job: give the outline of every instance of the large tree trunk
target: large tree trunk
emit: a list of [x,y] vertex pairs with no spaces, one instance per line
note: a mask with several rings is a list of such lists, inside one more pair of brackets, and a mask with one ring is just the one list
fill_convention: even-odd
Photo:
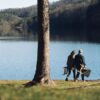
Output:
[[38,48],[37,63],[35,75],[33,81],[34,82],[36,83],[49,84],[49,85],[53,83],[50,77],[50,57],[49,42],[49,5],[48,0],[38,0],[38,29],[39,27],[38,31],[39,29],[38,34]]

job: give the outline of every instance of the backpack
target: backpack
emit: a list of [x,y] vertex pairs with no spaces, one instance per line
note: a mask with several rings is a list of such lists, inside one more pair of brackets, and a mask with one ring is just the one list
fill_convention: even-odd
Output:
[[78,61],[79,64],[83,64],[83,58],[80,54],[79,56]]
[[83,59],[82,55],[79,55],[79,53],[76,57],[76,62],[78,65],[83,64]]

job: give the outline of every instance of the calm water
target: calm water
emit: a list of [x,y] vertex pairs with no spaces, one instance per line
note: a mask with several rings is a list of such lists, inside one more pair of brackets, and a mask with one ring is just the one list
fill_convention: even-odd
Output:
[[[0,41],[0,80],[29,80],[33,79],[33,78],[35,71],[37,56],[37,42],[29,41]],[[50,46],[51,56],[50,55],[51,61],[50,60],[51,66],[51,75],[52,79],[65,79],[65,77],[63,74],[63,68],[66,64],[67,57],[72,50],[75,49],[77,50],[81,48],[84,50],[84,54],[87,66],[92,70],[91,76],[88,78],[85,79],[100,79],[100,54],[99,56],[100,48],[100,44],[84,43],[74,42],[60,42],[56,41],[58,42],[51,42]],[[70,77],[72,80],[72,75]]]

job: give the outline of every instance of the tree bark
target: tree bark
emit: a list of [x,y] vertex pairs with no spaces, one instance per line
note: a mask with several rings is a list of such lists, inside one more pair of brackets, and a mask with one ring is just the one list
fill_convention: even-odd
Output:
[[37,59],[37,63],[35,75],[33,81],[33,82],[38,83],[47,84],[49,85],[53,83],[53,82],[50,77],[50,56],[49,41],[49,4],[48,0],[38,0],[38,50]]

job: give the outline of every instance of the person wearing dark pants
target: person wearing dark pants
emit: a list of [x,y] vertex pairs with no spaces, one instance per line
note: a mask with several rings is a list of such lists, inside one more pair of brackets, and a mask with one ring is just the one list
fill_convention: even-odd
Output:
[[85,60],[83,54],[83,50],[81,48],[78,53],[75,57],[75,63],[77,70],[77,74],[75,78],[75,81],[78,79],[80,74],[81,74],[82,81],[84,81],[84,74],[82,72],[83,67],[84,68],[86,64],[85,65]]
[[74,65],[75,61],[74,62],[75,58],[76,52],[77,51],[73,50],[68,57],[67,62],[68,71],[67,76],[65,80],[65,81],[69,81],[68,80],[69,75],[70,76],[72,70],[73,72],[73,79],[75,79],[75,73],[76,75],[75,70],[75,63]]
[[77,70],[77,74],[75,78],[75,82],[79,77],[80,73],[81,73],[81,77],[82,81],[84,81],[84,74],[82,74],[81,72]]
[[68,68],[68,72],[67,76],[65,80],[68,81],[68,77],[70,76],[72,70],[73,74],[73,79],[75,80],[76,71],[75,68],[71,69],[72,68]]

